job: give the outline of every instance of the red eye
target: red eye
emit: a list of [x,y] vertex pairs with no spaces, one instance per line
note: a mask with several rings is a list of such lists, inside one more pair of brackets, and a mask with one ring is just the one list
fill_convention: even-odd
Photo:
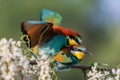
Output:
[[72,49],[76,51],[78,50],[77,46],[73,46],[73,48]]

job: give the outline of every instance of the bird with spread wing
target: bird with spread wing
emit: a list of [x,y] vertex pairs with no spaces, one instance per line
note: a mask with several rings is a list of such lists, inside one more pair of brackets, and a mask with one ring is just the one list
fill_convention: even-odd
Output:
[[33,48],[35,54],[43,50],[47,52],[44,53],[47,54],[53,60],[56,65],[56,67],[55,65],[56,70],[61,70],[66,69],[73,65],[78,63],[82,60],[84,59],[85,54],[92,54],[88,51],[87,51],[82,42],[81,36],[75,31],[73,30],[68,29],[64,27],[60,26],[61,20],[62,22],[62,16],[58,13],[47,9],[43,9],[45,10],[42,10],[40,18],[41,18],[41,21],[26,21],[21,23],[21,30],[23,33],[24,34],[28,35],[29,41],[29,43],[25,36],[24,39],[27,43],[26,43],[29,48]]

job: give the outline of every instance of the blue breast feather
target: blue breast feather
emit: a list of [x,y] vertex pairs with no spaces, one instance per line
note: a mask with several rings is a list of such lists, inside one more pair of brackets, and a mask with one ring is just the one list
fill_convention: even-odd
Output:
[[41,44],[39,49],[39,53],[41,51],[43,51],[47,54],[53,56],[57,54],[61,49],[62,48],[67,45],[68,45],[68,38],[67,40],[66,36],[60,35],[55,35],[49,42]]

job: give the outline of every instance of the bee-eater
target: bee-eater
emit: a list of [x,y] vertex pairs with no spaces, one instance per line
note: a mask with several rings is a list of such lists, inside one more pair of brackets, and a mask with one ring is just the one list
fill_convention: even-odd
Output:
[[51,56],[52,60],[53,58],[56,65],[56,69],[59,70],[67,68],[71,66],[80,62],[84,58],[85,54],[89,54],[89,53],[83,45],[81,37],[76,31],[65,28],[66,27],[59,26],[62,20],[62,18],[60,14],[56,12],[45,9],[45,10],[42,11],[41,16],[41,21],[26,21],[21,23],[21,30],[23,33],[24,34],[28,35],[29,41],[26,36],[25,38],[24,36],[24,40],[27,42],[27,46],[34,49],[34,53],[37,53],[44,50],[47,55]]

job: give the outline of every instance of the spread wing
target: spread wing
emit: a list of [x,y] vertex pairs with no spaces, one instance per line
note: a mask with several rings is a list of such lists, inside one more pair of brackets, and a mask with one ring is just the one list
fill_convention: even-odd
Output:
[[[28,35],[30,42],[26,44],[29,45],[30,44],[29,48],[30,46],[30,48],[35,46],[37,44],[41,44],[41,42],[46,42],[47,41],[54,36],[55,33],[54,32],[52,28],[53,26],[53,24],[48,22],[36,21],[25,21],[27,22],[22,22],[21,25],[21,30],[23,33],[24,34]],[[26,37],[23,38],[25,39],[23,40],[28,41]]]
[[62,16],[58,13],[57,12],[46,9],[43,9],[40,16],[42,21],[50,22],[54,24],[55,25],[60,25],[62,21]]

